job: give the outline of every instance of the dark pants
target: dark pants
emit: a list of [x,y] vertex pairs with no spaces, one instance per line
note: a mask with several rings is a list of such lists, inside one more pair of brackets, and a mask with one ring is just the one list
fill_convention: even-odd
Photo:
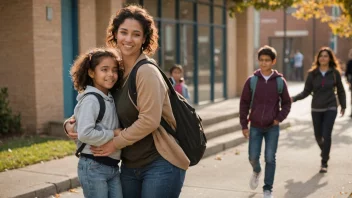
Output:
[[177,198],[179,197],[184,180],[186,171],[177,167],[173,165],[162,157],[160,157],[154,161],[150,164],[142,168],[128,168],[122,164],[121,169],[121,176],[120,176],[122,185],[123,197],[130,198],[161,198],[165,197],[172,198]]
[[332,131],[337,114],[337,110],[327,110],[329,111],[321,112],[312,112],[312,117],[314,129],[315,138],[321,150],[321,158],[322,156],[321,165],[323,167],[328,167],[328,163],[331,146],[331,141]]
[[265,171],[264,184],[263,189],[272,191],[274,179],[276,167],[276,155],[278,143],[279,135],[279,130],[280,132],[279,126],[272,126],[272,127],[265,129],[260,128],[250,127],[249,148],[249,160],[252,166],[253,171],[257,173],[261,171],[261,167],[259,159],[260,159],[262,143],[264,137],[265,143]]
[[303,66],[301,67],[294,67],[294,77],[296,81],[303,81]]

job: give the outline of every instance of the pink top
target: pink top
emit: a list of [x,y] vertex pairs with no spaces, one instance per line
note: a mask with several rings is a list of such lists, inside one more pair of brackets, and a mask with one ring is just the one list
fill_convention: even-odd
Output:
[[180,94],[182,95],[182,84],[180,83],[175,85],[174,84],[174,89]]

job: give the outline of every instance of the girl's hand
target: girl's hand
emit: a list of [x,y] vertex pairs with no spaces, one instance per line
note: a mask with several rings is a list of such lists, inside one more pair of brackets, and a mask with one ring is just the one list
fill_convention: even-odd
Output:
[[65,123],[64,128],[66,133],[69,138],[74,140],[78,138],[78,134],[77,133],[74,129],[75,123],[76,121],[74,117],[72,117]]
[[295,102],[294,101],[292,96],[291,99],[291,103]]
[[119,136],[119,135],[123,129],[121,128],[117,128],[119,129],[115,129],[114,132],[114,137]]
[[98,147],[92,146],[91,145],[90,149],[92,152],[94,156],[108,156],[117,150],[116,149],[116,148],[114,144],[113,140],[111,140],[105,144]]

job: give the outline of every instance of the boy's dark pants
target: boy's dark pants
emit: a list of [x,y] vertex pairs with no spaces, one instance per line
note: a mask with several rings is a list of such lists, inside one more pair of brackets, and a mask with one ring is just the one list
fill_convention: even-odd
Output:
[[332,131],[337,114],[337,110],[327,110],[329,111],[321,112],[312,112],[312,117],[314,129],[315,138],[321,150],[321,158],[322,156],[321,165],[323,167],[327,167],[328,165],[327,163],[329,159],[329,155],[331,146],[331,141]]
[[276,153],[278,144],[279,134],[280,130],[278,124],[277,126],[273,126],[269,128],[263,129],[265,128],[260,128],[250,127],[249,148],[249,160],[253,168],[253,171],[257,173],[261,171],[260,160],[259,162],[261,151],[263,137],[265,142],[265,175],[264,182],[265,184],[263,188],[265,190],[272,190],[273,186],[274,179],[276,166]]

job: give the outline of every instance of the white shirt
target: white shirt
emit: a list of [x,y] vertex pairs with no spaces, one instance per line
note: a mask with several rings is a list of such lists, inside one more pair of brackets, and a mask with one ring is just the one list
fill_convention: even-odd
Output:
[[320,71],[323,77],[324,75],[325,77],[325,75],[327,71],[321,71],[320,69]]
[[302,54],[299,52],[295,54],[294,57],[294,67],[298,67],[299,68],[303,66],[303,61],[304,57],[303,54]]
[[273,73],[273,70],[271,74],[267,76],[266,76],[262,74],[264,73],[260,72],[263,77],[266,81],[267,82],[269,78],[273,75],[274,71]]

